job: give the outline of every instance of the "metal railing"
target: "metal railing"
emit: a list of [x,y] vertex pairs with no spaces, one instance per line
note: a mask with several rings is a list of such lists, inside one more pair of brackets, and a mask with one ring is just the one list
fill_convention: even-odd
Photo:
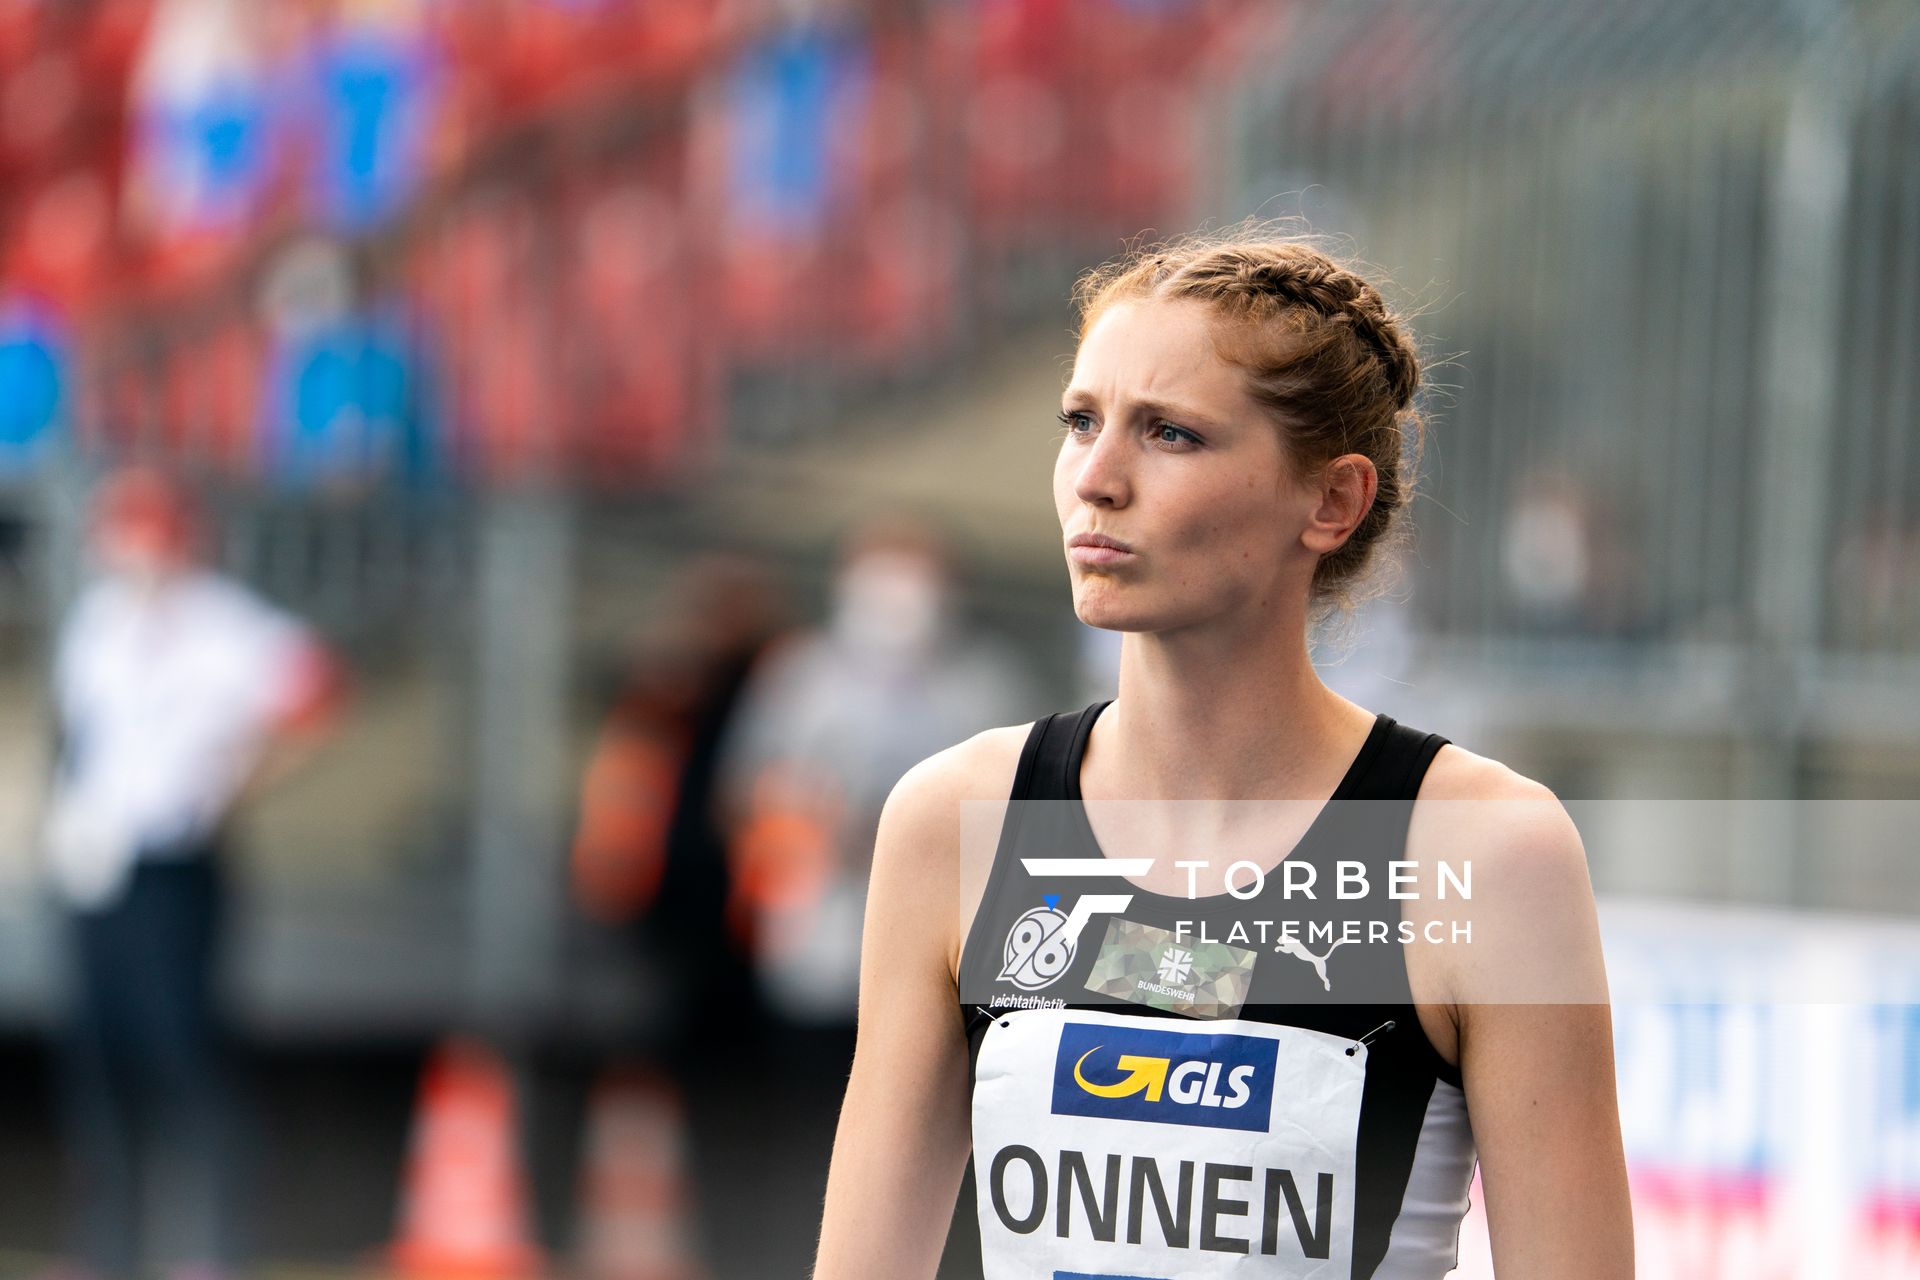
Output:
[[1787,662],[1914,657],[1920,646],[1920,381],[1913,370],[1920,320],[1920,168],[1913,160],[1920,87],[1920,13],[1895,6],[1502,0],[1368,1],[1303,7],[1273,60],[1249,69],[1224,110],[1230,149],[1218,210],[1302,215],[1315,230],[1337,230],[1390,275],[1437,362],[1420,524],[1419,622],[1435,641],[1551,648],[1603,640],[1650,659],[1686,648],[1773,649]]

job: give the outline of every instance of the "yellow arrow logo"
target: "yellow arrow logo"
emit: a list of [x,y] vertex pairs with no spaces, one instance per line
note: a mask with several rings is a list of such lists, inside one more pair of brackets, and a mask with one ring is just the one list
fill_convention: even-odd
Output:
[[1160,1101],[1170,1061],[1165,1058],[1123,1054],[1117,1058],[1116,1068],[1129,1074],[1117,1082],[1109,1084],[1096,1084],[1088,1081],[1082,1073],[1082,1066],[1087,1058],[1103,1046],[1096,1046],[1082,1055],[1075,1065],[1074,1076],[1080,1087],[1088,1093],[1101,1097],[1120,1098],[1144,1091],[1148,1102]]

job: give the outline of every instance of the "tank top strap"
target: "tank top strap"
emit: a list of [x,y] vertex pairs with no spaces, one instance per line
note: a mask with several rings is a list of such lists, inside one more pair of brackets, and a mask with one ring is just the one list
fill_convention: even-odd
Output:
[[1095,701],[1079,711],[1059,712],[1036,720],[1023,748],[1010,796],[1010,800],[1066,800],[1077,793],[1075,774],[1082,759],[1094,720],[1112,699]]
[[1342,799],[1414,801],[1435,754],[1450,741],[1440,735],[1421,731],[1400,723],[1384,713],[1378,718],[1385,729],[1384,737],[1351,784],[1342,795]]

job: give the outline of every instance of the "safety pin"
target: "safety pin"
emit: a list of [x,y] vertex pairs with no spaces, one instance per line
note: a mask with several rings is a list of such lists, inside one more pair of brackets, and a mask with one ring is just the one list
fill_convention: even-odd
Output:
[[1396,1024],[1392,1019],[1378,1027],[1366,1033],[1358,1039],[1354,1045],[1350,1046],[1344,1051],[1347,1056],[1352,1057],[1358,1048],[1367,1045],[1382,1034],[1392,1031]]

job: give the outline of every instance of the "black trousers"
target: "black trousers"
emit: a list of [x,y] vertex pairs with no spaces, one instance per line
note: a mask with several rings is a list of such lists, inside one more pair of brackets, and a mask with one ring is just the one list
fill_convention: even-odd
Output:
[[[107,1280],[139,1275],[145,1249],[141,1231],[144,1190],[155,1185],[178,1262],[229,1269],[240,1263],[236,1205],[239,1126],[232,1065],[214,988],[226,895],[215,849],[206,848],[186,857],[140,861],[123,896],[103,909],[69,913],[70,984],[63,1038],[63,1087],[73,1185],[75,1251],[88,1267]],[[145,1167],[163,1175],[157,1185],[142,1176]]]

